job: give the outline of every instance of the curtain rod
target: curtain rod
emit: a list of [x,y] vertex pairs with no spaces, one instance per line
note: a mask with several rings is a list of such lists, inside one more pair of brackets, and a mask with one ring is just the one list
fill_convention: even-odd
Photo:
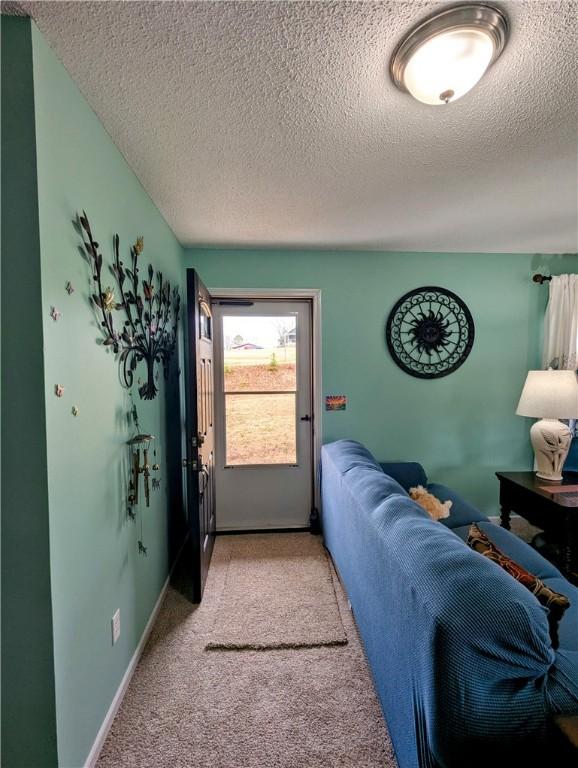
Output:
[[534,274],[532,278],[533,282],[537,283],[538,284],[542,284],[546,282],[550,282],[552,279],[552,277],[547,275],[538,274]]

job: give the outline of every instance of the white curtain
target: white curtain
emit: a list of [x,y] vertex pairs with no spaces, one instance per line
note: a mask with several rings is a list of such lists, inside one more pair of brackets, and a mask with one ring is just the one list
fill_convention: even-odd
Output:
[[544,327],[543,368],[551,367],[555,369],[575,370],[577,366],[578,320],[578,274],[567,274],[552,277],[549,287],[549,301],[546,311]]

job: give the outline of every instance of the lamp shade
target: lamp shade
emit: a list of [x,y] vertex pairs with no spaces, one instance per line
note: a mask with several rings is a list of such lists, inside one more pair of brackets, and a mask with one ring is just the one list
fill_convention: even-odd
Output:
[[575,372],[566,370],[539,370],[528,372],[516,412],[517,415],[539,418],[554,419],[563,419],[578,418],[578,380]]

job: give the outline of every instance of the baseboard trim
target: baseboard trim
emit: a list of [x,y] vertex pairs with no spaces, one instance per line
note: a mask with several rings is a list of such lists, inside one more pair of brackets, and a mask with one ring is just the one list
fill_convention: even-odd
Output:
[[310,526],[296,526],[292,527],[266,528],[246,528],[224,529],[215,531],[217,536],[226,535],[262,534],[311,532]]
[[188,536],[187,535],[177,555],[146,624],[138,644],[131,659],[95,739],[84,765],[84,768],[94,768],[101,752],[113,722],[128,688],[160,610],[167,591],[173,571],[180,557]]

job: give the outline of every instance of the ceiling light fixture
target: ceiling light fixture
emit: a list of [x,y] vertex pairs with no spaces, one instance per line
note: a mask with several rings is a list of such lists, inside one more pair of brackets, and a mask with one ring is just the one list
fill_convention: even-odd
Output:
[[393,81],[400,90],[408,92],[421,102],[432,105],[447,104],[458,99],[471,90],[501,53],[506,45],[509,29],[507,17],[502,11],[492,6],[472,3],[452,7],[439,12],[420,23],[399,43],[391,59],[390,72]]

